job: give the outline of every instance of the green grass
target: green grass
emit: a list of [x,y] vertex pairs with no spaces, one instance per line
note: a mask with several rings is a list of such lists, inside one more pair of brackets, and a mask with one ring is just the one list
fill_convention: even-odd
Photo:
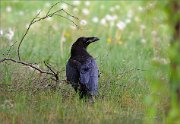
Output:
[[[88,51],[95,57],[98,64],[101,75],[99,79],[99,94],[94,105],[90,105],[83,101],[79,100],[78,96],[74,91],[71,86],[65,83],[60,84],[56,90],[53,90],[48,87],[40,90],[34,91],[39,84],[43,86],[46,81],[42,81],[43,75],[41,76],[28,68],[11,62],[0,64],[0,84],[12,84],[11,88],[5,87],[0,93],[0,122],[4,124],[10,124],[8,123],[18,124],[22,123],[27,124],[44,124],[69,123],[74,124],[85,123],[94,124],[99,123],[106,124],[113,123],[134,124],[153,123],[162,124],[166,122],[165,115],[169,105],[168,76],[168,66],[167,51],[169,43],[170,32],[166,23],[166,16],[161,7],[162,2],[152,1],[146,2],[140,1],[128,2],[124,1],[118,2],[119,1],[107,2],[103,1],[99,2],[93,1],[89,7],[84,6],[85,2],[81,2],[77,8],[80,13],[73,13],[73,8],[69,7],[67,11],[80,18],[88,21],[87,26],[81,26],[81,30],[73,30],[69,27],[74,24],[66,20],[56,17],[51,21],[42,21],[32,26],[21,47],[20,52],[23,61],[38,63],[41,68],[45,68],[43,64],[44,60],[48,61],[55,69],[61,72],[59,75],[61,79],[65,79],[65,68],[66,62],[70,55],[70,48],[72,43],[80,36],[96,36],[100,38],[100,41],[89,46]],[[13,2],[1,1],[1,22],[0,29],[4,30],[4,35],[0,37],[0,59],[2,59],[9,48],[12,42],[18,41],[11,50],[10,57],[17,59],[17,46],[25,30],[25,27],[35,15],[35,12],[39,9],[43,9],[43,13],[49,9],[45,6],[48,1],[30,2]],[[99,22],[96,24],[91,21],[94,16],[98,16],[102,20],[108,13],[112,15],[116,14],[118,18],[115,22],[114,26],[110,26],[110,22],[103,26]],[[131,21],[123,31],[119,30],[116,25],[120,21],[125,21],[129,12],[133,13]],[[8,41],[6,35],[8,28],[12,28],[15,33],[12,41]],[[81,10],[86,7],[90,13],[89,15],[82,15]],[[121,9],[111,12],[110,8],[116,5],[119,5]],[[11,12],[6,11],[8,5],[12,8]],[[67,39],[64,43],[61,38],[64,36]],[[3,91],[7,88],[16,91]],[[21,11],[25,12],[23,16],[19,14]],[[102,5],[105,6],[103,10],[100,9]],[[158,114],[153,114],[156,109]],[[48,81],[49,84],[54,82]],[[145,39],[145,43],[141,40]],[[140,10],[142,6],[143,11]],[[142,28],[144,24],[145,28]]]

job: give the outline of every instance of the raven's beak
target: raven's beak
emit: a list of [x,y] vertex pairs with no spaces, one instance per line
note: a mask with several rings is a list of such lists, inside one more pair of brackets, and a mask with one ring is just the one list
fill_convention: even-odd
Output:
[[89,37],[87,43],[91,43],[99,40],[99,38],[95,37]]

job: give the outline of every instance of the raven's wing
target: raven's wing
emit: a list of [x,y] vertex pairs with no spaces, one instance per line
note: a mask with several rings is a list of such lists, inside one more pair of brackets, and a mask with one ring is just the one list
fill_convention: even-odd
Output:
[[96,95],[98,90],[98,67],[94,59],[93,58],[89,58],[91,59],[88,59],[86,63],[82,65],[81,64],[80,71],[80,84],[85,85],[87,90],[88,90],[88,93],[92,95]]
[[67,80],[72,86],[75,90],[76,91],[77,91],[79,84],[78,85],[79,78],[79,74],[78,70],[76,66],[77,66],[75,62],[74,64],[71,60],[69,60],[66,65],[66,74]]

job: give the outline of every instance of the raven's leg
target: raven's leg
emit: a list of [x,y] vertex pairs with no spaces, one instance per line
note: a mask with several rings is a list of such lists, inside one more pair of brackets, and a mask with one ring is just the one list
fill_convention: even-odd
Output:
[[77,83],[72,83],[72,86],[76,92],[76,94],[79,90],[79,84]]
[[80,89],[79,93],[80,99],[85,98],[89,97],[88,96],[88,90],[85,85],[81,84],[80,83],[80,87],[79,91]]
[[90,94],[89,91],[85,85],[81,84],[80,86],[80,90],[79,95],[80,99],[84,99],[87,103],[87,101],[91,104],[93,104],[95,101],[95,96]]

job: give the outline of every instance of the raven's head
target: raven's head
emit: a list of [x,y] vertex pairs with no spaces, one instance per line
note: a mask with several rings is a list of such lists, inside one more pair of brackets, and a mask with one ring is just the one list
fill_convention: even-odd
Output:
[[79,37],[75,43],[77,46],[81,46],[86,48],[90,43],[94,42],[99,40],[99,38],[95,37],[80,37],[80,39]]

